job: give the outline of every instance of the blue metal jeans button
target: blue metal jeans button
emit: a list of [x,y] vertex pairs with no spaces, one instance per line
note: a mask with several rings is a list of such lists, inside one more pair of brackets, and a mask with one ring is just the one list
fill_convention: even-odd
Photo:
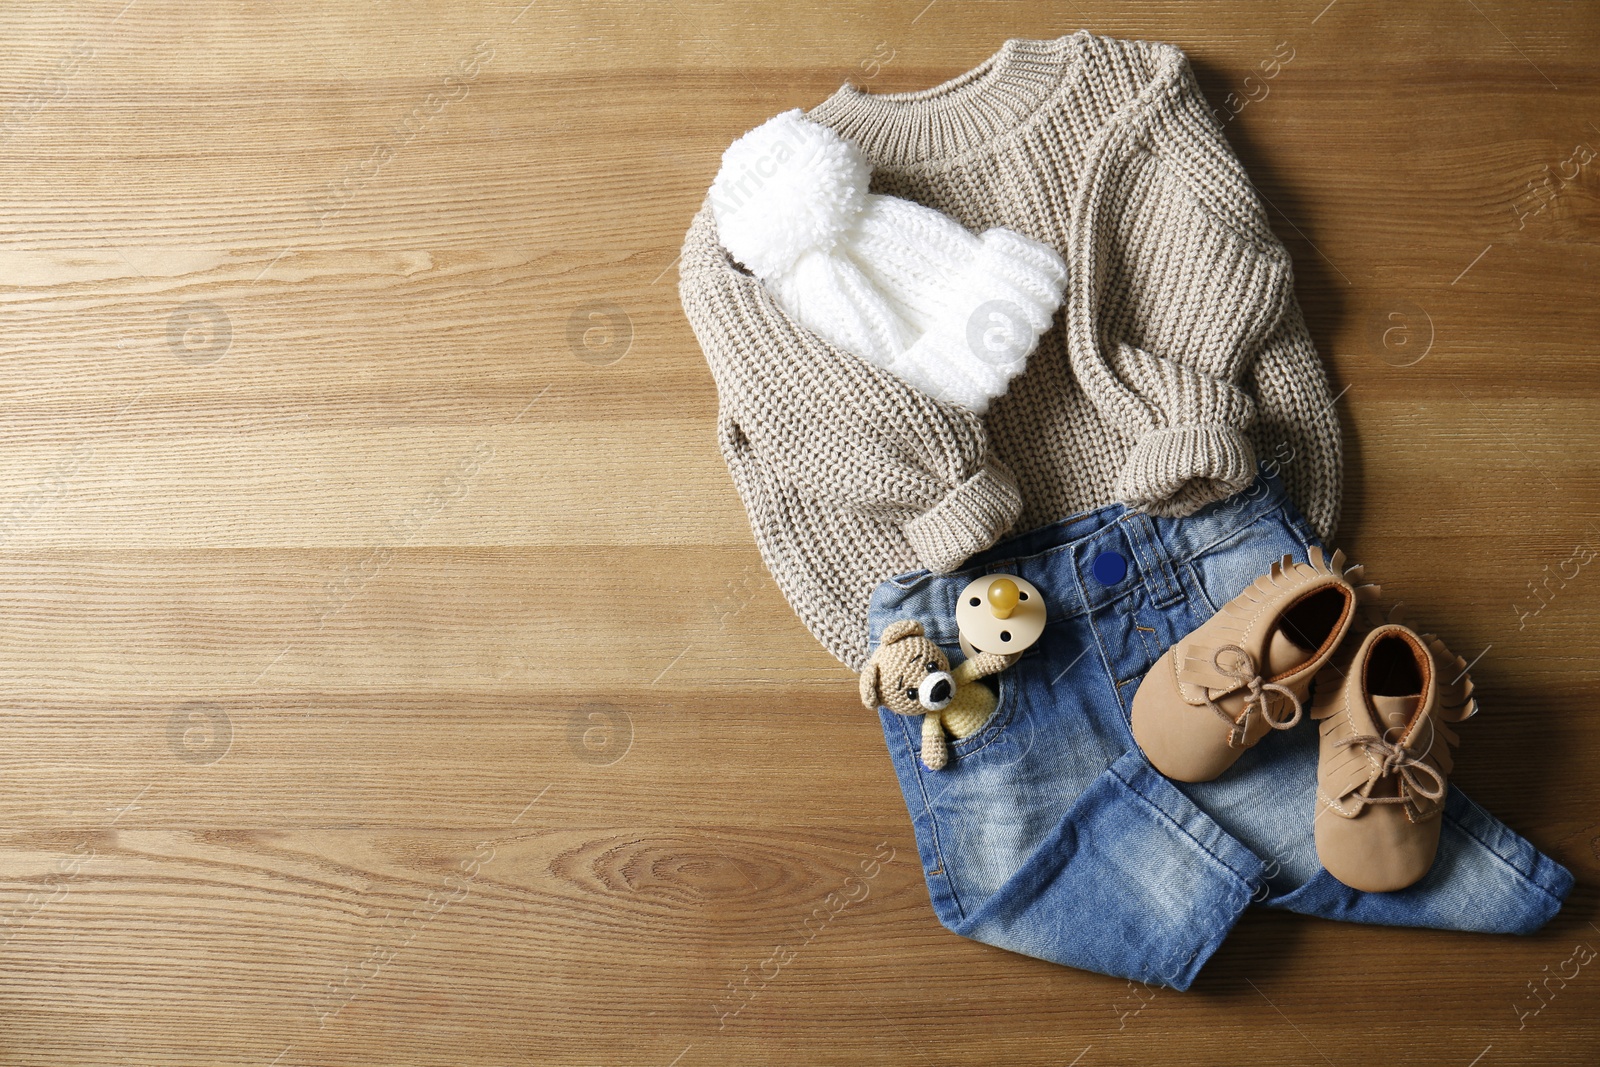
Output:
[[1127,574],[1127,562],[1122,555],[1114,551],[1107,551],[1099,554],[1094,560],[1092,566],[1093,573],[1097,580],[1108,586],[1118,584]]

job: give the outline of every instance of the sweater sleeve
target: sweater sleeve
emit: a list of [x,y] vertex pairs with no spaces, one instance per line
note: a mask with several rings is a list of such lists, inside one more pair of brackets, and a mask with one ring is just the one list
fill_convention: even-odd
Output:
[[1287,492],[1324,543],[1332,543],[1338,524],[1342,483],[1342,445],[1335,397],[1330,388],[1326,371],[1306,327],[1298,301],[1293,302],[1263,347],[1245,384],[1258,401],[1253,435],[1261,461],[1280,475]]
[[[935,401],[860,358],[836,348],[791,320],[754,278],[730,268],[708,235],[692,230],[684,261],[683,304],[718,385],[722,446],[726,460],[740,472],[742,496],[787,496],[797,493],[819,504],[815,522],[834,509],[899,528],[922,567],[948,572],[1004,535],[1020,512],[1021,500],[1010,472],[989,453],[982,421],[969,411]],[[710,226],[709,212],[703,211],[695,227]]]
[[1251,369],[1293,299],[1292,266],[1287,252],[1271,231],[1258,197],[1215,122],[1181,51],[1151,45],[1155,76],[1144,93],[1117,117],[1079,186],[1073,224],[1074,263],[1084,264],[1071,281],[1068,347],[1075,372],[1091,399],[1121,433],[1127,450],[1113,490],[1120,502],[1152,513],[1179,517],[1246,487],[1256,475],[1256,452],[1249,430],[1257,414],[1257,399],[1246,389]]

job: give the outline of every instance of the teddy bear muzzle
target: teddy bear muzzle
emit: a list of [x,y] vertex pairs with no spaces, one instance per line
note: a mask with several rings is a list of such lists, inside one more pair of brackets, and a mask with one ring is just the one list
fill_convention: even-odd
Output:
[[941,711],[951,704],[955,691],[954,681],[950,673],[945,671],[935,671],[924,677],[918,687],[918,702],[924,708],[930,711]]

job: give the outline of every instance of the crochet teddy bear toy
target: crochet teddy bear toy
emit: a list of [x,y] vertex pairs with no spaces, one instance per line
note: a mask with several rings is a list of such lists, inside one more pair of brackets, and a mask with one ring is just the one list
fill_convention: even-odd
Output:
[[940,770],[949,762],[945,730],[959,741],[976,733],[994,713],[998,701],[991,690],[977,680],[1010,667],[1021,655],[980,652],[952,670],[943,649],[925,636],[922,624],[913,620],[898,620],[885,628],[879,645],[860,674],[860,693],[863,704],[872,711],[882,706],[900,715],[923,715],[921,758],[930,770]]

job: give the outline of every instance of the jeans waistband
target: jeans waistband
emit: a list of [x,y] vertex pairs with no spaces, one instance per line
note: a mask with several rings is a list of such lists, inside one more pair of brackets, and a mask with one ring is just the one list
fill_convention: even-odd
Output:
[[[1044,596],[1051,625],[1112,604],[1141,582],[1154,606],[1177,602],[1185,595],[1173,568],[1204,553],[1286,503],[1285,492],[1276,477],[1263,469],[1249,488],[1182,518],[1165,518],[1131,510],[1118,504],[1075,515],[1008,539],[971,558],[960,570],[944,576],[921,570],[890,578],[885,587],[874,594],[874,616],[903,607],[919,608],[930,638],[944,645],[956,641],[954,618],[955,598],[966,582],[985,574],[1008,572],[1034,583]],[[1096,562],[1109,555],[1119,556],[1126,575],[1119,581],[1105,582],[1096,574]],[[1109,560],[1113,574],[1120,561]]]

